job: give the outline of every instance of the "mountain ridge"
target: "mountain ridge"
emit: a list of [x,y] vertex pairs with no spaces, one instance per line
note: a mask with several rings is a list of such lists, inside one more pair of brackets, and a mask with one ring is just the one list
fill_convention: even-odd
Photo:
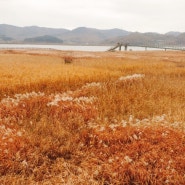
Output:
[[144,33],[127,31],[122,29],[115,28],[111,29],[101,29],[85,27],[78,27],[71,30],[63,28],[53,28],[34,26],[19,27],[17,26],[5,24],[0,24],[0,43],[13,43],[38,44],[36,43],[54,44],[77,45],[110,45],[114,44],[118,42],[126,42],[134,44],[142,44],[151,43],[155,44],[163,41],[163,42],[167,44],[180,45],[185,45],[185,33],[180,32],[176,31],[170,31],[164,34],[153,32],[148,32]]

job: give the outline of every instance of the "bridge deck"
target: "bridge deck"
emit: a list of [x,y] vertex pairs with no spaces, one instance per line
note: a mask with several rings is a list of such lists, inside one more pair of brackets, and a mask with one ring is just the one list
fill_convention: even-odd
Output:
[[127,50],[127,47],[142,47],[147,49],[148,48],[153,48],[165,50],[176,50],[185,51],[185,47],[175,46],[169,46],[155,45],[141,45],[127,44],[120,44],[118,43],[117,45],[109,49],[108,51],[113,51],[117,49],[118,48],[120,48],[120,51],[122,46],[126,48],[124,49]]

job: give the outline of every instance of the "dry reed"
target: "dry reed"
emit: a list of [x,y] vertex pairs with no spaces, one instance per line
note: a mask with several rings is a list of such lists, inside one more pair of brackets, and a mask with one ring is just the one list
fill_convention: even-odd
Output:
[[65,65],[64,58],[71,52],[41,51],[0,51],[0,164],[0,184],[75,184],[93,185],[106,184],[155,184],[185,184],[185,139],[184,135],[185,121],[185,52],[136,52],[92,53],[75,52],[70,56],[76,59],[69,65]]

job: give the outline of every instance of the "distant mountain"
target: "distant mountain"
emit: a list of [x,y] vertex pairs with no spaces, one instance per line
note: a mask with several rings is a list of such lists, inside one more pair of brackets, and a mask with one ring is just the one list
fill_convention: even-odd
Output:
[[100,44],[103,40],[117,36],[124,36],[129,34],[129,32],[123,30],[115,29],[105,30],[101,30],[93,28],[92,28],[81,27],[74,29],[71,31],[65,33],[60,36],[61,39],[64,40],[65,43],[71,44],[75,44],[90,45],[88,44],[95,45]]
[[0,24],[0,43],[31,43],[35,44],[39,43],[46,44],[53,44],[53,43],[69,45],[114,45],[118,42],[129,43],[134,45],[151,44],[158,44],[163,43],[167,45],[181,45],[185,46],[185,33],[171,31],[165,34],[154,33],[154,32],[147,33],[131,32],[120,29],[110,29],[104,30],[92,28],[83,27],[79,27],[75,29],[71,30],[60,28],[61,29],[52,28],[48,28],[35,26],[25,27],[20,27],[4,24]]
[[18,41],[22,41],[27,38],[36,37],[47,35],[53,36],[57,36],[64,33],[70,31],[66,29],[61,29],[47,28],[35,26],[25,27],[20,27],[4,24],[0,24],[0,35],[4,35],[13,38]]
[[180,44],[181,42],[181,45],[185,43],[185,33],[181,33],[181,34],[177,36],[177,40],[178,40]]
[[13,41],[14,39],[10,37],[8,37],[4,35],[0,35],[0,41],[8,42],[9,41]]
[[111,45],[112,45],[119,42],[124,43],[128,43],[131,45],[139,46],[140,45],[149,45],[153,46],[158,45],[168,46],[172,45],[185,46],[185,33],[182,33],[176,36],[168,34],[150,33],[145,33],[133,32],[135,33],[130,33],[130,34],[124,37],[115,37],[110,39],[104,40],[102,44]]
[[[42,36],[52,36],[57,38],[63,41],[63,44],[68,44],[79,45],[77,44],[84,45],[96,45],[100,44],[103,40],[118,36],[124,36],[129,34],[130,32],[124,30],[118,29],[102,30],[91,28],[81,27],[71,30],[63,29],[47,28],[35,26],[25,27],[20,27],[4,24],[0,24],[0,35],[11,38],[12,42],[21,43],[26,43],[31,41],[32,39],[32,42],[36,43],[37,41],[40,42],[40,39],[42,39],[46,38],[45,42],[47,42],[47,38]],[[7,42],[4,40],[0,40],[0,42]],[[39,37],[43,37],[44,38],[37,38]]]
[[64,42],[62,40],[55,37],[53,36],[45,35],[43,36],[42,36],[31,38],[24,39],[24,42],[29,43],[40,43],[45,44],[49,43],[50,45],[50,43],[54,44],[55,43],[59,44],[60,42],[60,44]]
[[170,31],[171,32],[167,32],[165,35],[178,36],[182,33],[180,32],[174,31]]

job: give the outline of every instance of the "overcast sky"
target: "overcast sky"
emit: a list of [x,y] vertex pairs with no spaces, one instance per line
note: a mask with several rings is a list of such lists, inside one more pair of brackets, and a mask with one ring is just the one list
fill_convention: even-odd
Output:
[[37,26],[59,28],[73,29],[77,27],[88,27],[102,29],[120,28],[128,31],[151,32],[155,32],[164,33],[170,31],[178,31],[185,32],[185,0],[0,0],[0,24],[9,24],[19,26]]

